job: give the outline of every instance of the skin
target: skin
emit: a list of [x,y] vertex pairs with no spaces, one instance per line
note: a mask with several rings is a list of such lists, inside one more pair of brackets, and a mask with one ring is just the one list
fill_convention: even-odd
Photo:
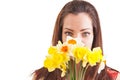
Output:
[[93,37],[94,39],[93,30],[92,21],[88,14],[84,13],[80,13],[76,15],[74,14],[68,14],[64,19],[63,23],[62,36],[62,40],[63,42],[66,41],[66,37],[69,36],[73,37],[74,38],[79,37],[81,40],[85,45],[86,46],[90,48],[92,47]]

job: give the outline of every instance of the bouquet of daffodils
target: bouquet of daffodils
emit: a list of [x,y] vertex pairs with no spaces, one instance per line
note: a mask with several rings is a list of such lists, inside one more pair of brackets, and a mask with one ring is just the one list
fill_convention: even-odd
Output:
[[89,49],[89,48],[84,46],[84,45],[80,40],[79,38],[73,38],[68,36],[66,42],[64,42],[58,41],[58,44],[55,46],[50,46],[48,50],[48,55],[47,55],[45,60],[44,63],[44,67],[48,69],[49,72],[51,72],[55,70],[56,68],[61,70],[62,71],[61,76],[62,77],[67,76],[65,77],[69,79],[70,80],[84,80],[85,74],[86,71],[89,66],[94,66],[98,63],[100,63],[100,68],[99,66],[98,74],[103,68],[104,70],[104,60],[105,62],[103,55],[102,56],[102,51],[100,47],[93,48],[93,50]]

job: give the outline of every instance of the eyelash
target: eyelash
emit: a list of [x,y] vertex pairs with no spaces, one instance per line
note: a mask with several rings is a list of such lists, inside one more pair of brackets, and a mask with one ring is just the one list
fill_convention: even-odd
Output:
[[72,36],[74,34],[71,32],[68,31],[64,32],[66,36]]
[[90,34],[90,32],[83,32],[82,35],[84,37],[88,37]]
[[[82,35],[82,37],[87,37],[92,33],[88,32],[84,32],[80,35]],[[74,34],[71,32],[67,31],[63,33],[67,36],[71,36],[71,38]]]

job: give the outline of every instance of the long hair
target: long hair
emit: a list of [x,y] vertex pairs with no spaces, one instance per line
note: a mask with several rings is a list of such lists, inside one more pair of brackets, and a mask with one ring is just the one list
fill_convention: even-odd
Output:
[[85,1],[79,0],[73,0],[75,1],[68,2],[62,9],[58,15],[55,25],[53,34],[52,43],[54,45],[56,45],[59,39],[60,40],[62,41],[62,33],[63,21],[66,16],[71,13],[71,14],[75,14],[76,15],[80,13],[84,13],[83,12],[88,14],[92,20],[92,21],[94,36],[92,48],[94,47],[98,47],[98,46],[102,48],[102,39],[101,30],[100,23],[99,19],[98,14],[94,6],[91,4]]
[[[93,30],[94,36],[92,47],[92,49],[95,47],[99,47],[97,46],[101,47],[102,51],[103,51],[102,43],[102,39],[101,28],[98,14],[94,6],[88,2],[87,1],[79,0],[74,0],[69,2],[61,9],[61,10],[57,17],[56,22],[54,28],[52,40],[52,45],[56,45],[58,42],[58,40],[62,41],[62,30],[64,18],[69,14],[72,13],[70,14],[74,14],[76,15],[80,13],[86,13],[88,14],[92,21]],[[106,71],[106,69],[104,69],[100,74],[96,73],[98,72],[99,64],[93,67],[90,67],[88,68],[86,73],[85,76],[85,80],[109,80],[111,79],[107,76]],[[35,75],[39,75],[36,77],[40,78],[38,76],[42,75],[46,76],[47,74],[47,76],[51,74],[49,72],[44,74],[45,70],[47,72],[45,68],[43,68],[41,69],[36,71],[37,74]],[[55,77],[56,75],[58,75],[57,77],[59,77],[58,79],[51,79],[54,80],[63,80],[66,78],[60,78],[60,74],[59,76],[58,74],[61,73],[61,72],[57,70],[53,73],[57,73],[52,75]],[[51,77],[53,76],[49,77],[49,78],[53,78]],[[45,79],[43,80],[47,80],[49,79]],[[37,80],[39,79],[34,79]]]

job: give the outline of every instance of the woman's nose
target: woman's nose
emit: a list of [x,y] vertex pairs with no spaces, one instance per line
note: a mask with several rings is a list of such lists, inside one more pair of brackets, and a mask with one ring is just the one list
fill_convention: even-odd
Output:
[[82,37],[81,37],[80,33],[76,33],[74,36],[74,38],[76,38],[82,41]]
[[74,38],[81,38],[80,33],[76,33],[74,36]]

